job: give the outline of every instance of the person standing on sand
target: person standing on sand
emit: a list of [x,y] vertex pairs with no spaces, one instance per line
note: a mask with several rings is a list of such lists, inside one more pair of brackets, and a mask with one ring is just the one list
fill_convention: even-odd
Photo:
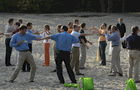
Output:
[[[23,65],[22,70],[24,72],[30,72],[30,65],[26,60]],[[31,34],[35,33],[32,31],[32,23],[28,22],[26,26],[27,26],[27,30],[26,33]],[[32,54],[32,41],[31,39],[28,43],[29,49],[29,50]]]
[[[118,22],[117,25],[116,25],[120,33],[121,38],[125,37],[126,29],[126,27],[123,21],[123,18],[118,18]],[[126,42],[124,40],[122,43],[122,48],[126,48]]]
[[[76,75],[85,75],[81,73],[80,74],[79,68],[79,64],[80,50],[80,42],[72,44],[72,54],[71,65],[72,69],[75,68]],[[79,34],[80,26],[76,25],[74,25],[74,29],[71,34],[72,35],[76,38],[79,39],[80,35],[81,36],[93,35],[94,34],[90,34],[80,33]]]
[[111,66],[112,71],[113,69],[112,74],[108,75],[111,76],[116,76],[118,72],[119,76],[123,76],[123,74],[120,64],[120,35],[118,30],[117,27],[112,25],[111,28],[111,32],[110,33],[112,34],[108,34],[106,33],[105,35],[107,39],[107,40],[112,42],[112,51]]
[[[45,53],[45,55],[44,53],[45,59],[43,63],[43,66],[49,66],[50,62],[50,56],[49,52],[50,48],[50,42],[52,41],[48,40],[43,40]],[[45,38],[46,37],[50,36],[52,33],[50,31],[50,26],[49,25],[45,25],[44,32],[40,35]]]
[[129,70],[128,77],[131,78],[132,78],[133,70],[134,67],[134,77],[135,83],[140,83],[139,74],[139,69],[140,59],[139,61],[140,57],[140,36],[138,34],[140,31],[139,27],[137,26],[132,26],[131,28],[132,32],[133,33],[126,38],[127,44],[128,53],[129,57]]
[[14,19],[12,17],[10,20],[9,18],[8,25],[5,26],[5,33],[4,33],[6,37],[5,42],[6,49],[5,60],[5,65],[8,66],[13,66],[10,61],[11,61],[12,47],[11,48],[9,44],[10,44],[12,34],[15,30],[15,28],[13,24],[14,23]]
[[[54,49],[54,60],[56,60],[57,51],[56,46],[56,42],[54,42],[53,51]],[[58,25],[57,26],[57,32],[59,33],[63,32],[61,30],[62,25],[60,24]],[[50,71],[52,72],[56,72],[56,69],[52,70],[54,71]]]
[[75,43],[79,42],[79,40],[73,36],[68,33],[67,34],[68,29],[67,26],[62,26],[61,29],[62,29],[62,33],[55,34],[45,38],[47,39],[51,39],[55,41],[56,41],[56,47],[57,53],[55,61],[56,62],[56,66],[57,70],[55,71],[57,71],[57,75],[60,82],[60,84],[64,84],[65,82],[63,75],[62,62],[64,61],[69,77],[72,82],[72,83],[76,83],[76,81],[74,73],[70,65],[70,54],[71,48],[73,43]]
[[[87,40],[85,36],[80,36],[80,47],[81,51],[80,64],[80,69],[85,69],[86,55],[86,49],[90,49],[89,48],[86,43],[88,43],[92,45],[92,43],[91,42]],[[86,30],[86,23],[82,23],[81,26],[81,28],[80,33],[83,34],[86,32],[83,30]]]
[[15,48],[19,53],[18,62],[14,72],[9,81],[11,83],[13,83],[19,73],[19,72],[22,68],[24,62],[26,61],[31,65],[31,69],[30,82],[34,82],[34,79],[36,70],[36,66],[32,55],[29,49],[28,42],[28,41],[33,40],[42,40],[41,37],[41,36],[34,35],[26,33],[27,27],[23,25],[23,26],[20,27],[19,32],[13,35],[11,41],[10,40],[10,45],[11,47],[15,47]]
[[106,37],[104,35],[107,30],[107,25],[108,24],[104,23],[100,26],[100,29],[95,28],[93,29],[98,30],[99,34],[98,44],[99,48],[97,50],[97,58],[96,56],[97,61],[100,61],[101,59],[100,65],[106,66],[106,54],[105,53],[107,44],[106,41]]

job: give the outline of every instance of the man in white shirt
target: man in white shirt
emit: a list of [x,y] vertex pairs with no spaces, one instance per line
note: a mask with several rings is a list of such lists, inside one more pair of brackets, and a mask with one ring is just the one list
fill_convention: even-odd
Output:
[[[75,66],[75,69],[76,75],[85,75],[81,73],[80,74],[79,67],[79,61],[80,51],[79,53],[80,46],[80,42],[72,44],[72,57],[71,64],[72,70]],[[78,39],[79,39],[80,36],[93,35],[91,34],[83,34],[79,33],[80,27],[81,26],[75,25],[74,24],[74,29],[71,34],[72,35]]]
[[[72,57],[71,64],[72,70],[75,66],[75,69],[76,75],[85,75],[81,73],[80,74],[79,67],[79,60],[80,52],[79,51],[80,45],[79,41],[78,43],[76,43],[72,44]],[[74,29],[71,34],[72,35],[78,39],[79,39],[80,35],[79,31],[80,29],[80,27],[76,25],[74,25]]]
[[8,25],[5,26],[5,35],[6,37],[5,42],[6,48],[5,61],[6,66],[13,66],[10,62],[11,55],[12,51],[12,46],[11,48],[9,44],[11,39],[12,34],[15,30],[15,28],[13,24],[14,23],[14,19],[11,18],[10,20],[9,18]]

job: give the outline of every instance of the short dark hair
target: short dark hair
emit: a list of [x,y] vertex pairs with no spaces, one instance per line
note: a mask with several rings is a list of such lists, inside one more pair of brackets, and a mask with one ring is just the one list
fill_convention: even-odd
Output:
[[8,23],[10,23],[14,21],[13,17],[12,19],[11,17],[8,21]]
[[111,28],[112,29],[116,31],[118,31],[118,28],[114,25],[112,25]]
[[83,29],[86,25],[86,23],[82,23],[81,26]]
[[23,30],[27,29],[27,26],[23,25],[18,29]]
[[29,27],[27,26],[32,26],[32,23],[30,22],[28,22],[26,26]]
[[17,21],[22,23],[23,21],[24,20],[20,19]]
[[49,25],[45,25],[45,29],[46,29],[50,30],[50,26]]
[[111,30],[111,26],[113,25],[109,25],[108,27],[108,31],[110,31]]
[[139,29],[139,27],[137,26],[133,26],[131,27],[132,33],[137,33]]
[[75,19],[75,22],[79,22],[79,20],[77,19]]
[[14,24],[17,25],[19,27],[21,25],[19,24],[21,23],[17,22]]
[[63,27],[62,25],[62,29],[65,31],[68,31],[68,27],[64,25]]
[[60,23],[59,25],[58,23],[57,28],[61,29],[62,25]]

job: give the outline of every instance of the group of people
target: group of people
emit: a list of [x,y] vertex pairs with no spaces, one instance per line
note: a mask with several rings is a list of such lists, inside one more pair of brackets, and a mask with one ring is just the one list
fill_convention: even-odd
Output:
[[[43,66],[49,66],[50,60],[49,50],[50,48],[50,40],[54,40],[55,41],[54,48],[54,58],[56,65],[54,72],[56,71],[57,73],[58,78],[61,84],[64,84],[65,82],[63,75],[63,71],[62,62],[64,61],[68,74],[72,83],[76,83],[75,73],[76,75],[83,75],[85,75],[79,71],[81,70],[79,69],[84,69],[87,67],[85,66],[86,60],[86,49],[88,49],[89,48],[87,44],[88,43],[92,45],[92,42],[86,39],[86,36],[92,35],[94,34],[99,36],[98,43],[99,48],[98,49],[97,58],[100,59],[100,65],[106,66],[106,52],[105,52],[107,44],[107,41],[112,42],[110,43],[111,51],[111,74],[108,75],[111,76],[115,76],[118,74],[119,76],[123,76],[123,71],[120,64],[120,59],[121,43],[122,43],[123,48],[127,48],[129,51],[129,65],[130,63],[129,70],[129,78],[132,78],[132,72],[134,67],[134,79],[136,83],[140,83],[139,76],[139,60],[138,60],[140,56],[140,44],[139,39],[140,41],[140,36],[138,36],[139,28],[138,26],[132,26],[131,31],[132,29],[132,34],[130,35],[122,42],[121,41],[121,38],[123,38],[126,32],[126,28],[122,18],[118,18],[119,23],[116,25],[111,25],[107,26],[107,25],[108,24],[104,23],[99,27],[101,28],[94,27],[88,28],[86,27],[86,23],[81,23],[77,19],[73,22],[69,22],[67,26],[65,25],[60,25],[62,24],[57,25],[57,34],[52,34],[50,30],[51,30],[49,25],[45,25],[44,30],[43,32],[34,31],[32,28],[32,23],[30,23],[30,22],[25,25],[22,24],[22,20],[21,19],[17,22],[14,25],[14,19],[9,19],[8,23],[9,23],[5,28],[5,33],[0,33],[0,34],[4,34],[6,36],[5,43],[6,47],[6,51],[5,62],[6,66],[13,66],[10,62],[11,53],[12,51],[12,47],[16,47],[15,48],[19,53],[18,57],[17,66],[12,76],[11,77],[9,82],[13,83],[21,69],[25,72],[27,71],[30,72],[31,70],[30,82],[34,82],[34,80],[36,69],[36,65],[33,58],[32,54],[32,40],[43,40],[44,44],[44,52],[45,50],[44,57],[45,55],[44,60]],[[84,33],[87,29],[90,33]],[[74,74],[73,69],[76,69]]]

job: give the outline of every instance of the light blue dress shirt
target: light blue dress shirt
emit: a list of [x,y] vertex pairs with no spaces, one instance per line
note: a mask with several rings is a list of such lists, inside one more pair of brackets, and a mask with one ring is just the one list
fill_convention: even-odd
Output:
[[72,45],[74,43],[78,43],[79,41],[79,39],[78,39],[66,32],[62,32],[62,33],[51,35],[51,39],[55,41],[56,41],[56,49],[59,50],[67,51],[71,51]]
[[[14,48],[18,51],[25,50],[29,50],[29,49],[28,45],[29,41],[36,40],[37,38],[37,36],[35,35],[29,34],[27,33],[23,35],[19,33],[17,33],[13,35],[11,40],[10,43],[11,48],[12,47],[16,47]],[[18,46],[17,43],[23,41],[24,39],[24,43]]]
[[120,36],[119,32],[115,31],[117,32],[113,32],[112,34],[105,34],[105,35],[108,40],[108,41],[112,41],[112,46],[119,46],[120,44]]

